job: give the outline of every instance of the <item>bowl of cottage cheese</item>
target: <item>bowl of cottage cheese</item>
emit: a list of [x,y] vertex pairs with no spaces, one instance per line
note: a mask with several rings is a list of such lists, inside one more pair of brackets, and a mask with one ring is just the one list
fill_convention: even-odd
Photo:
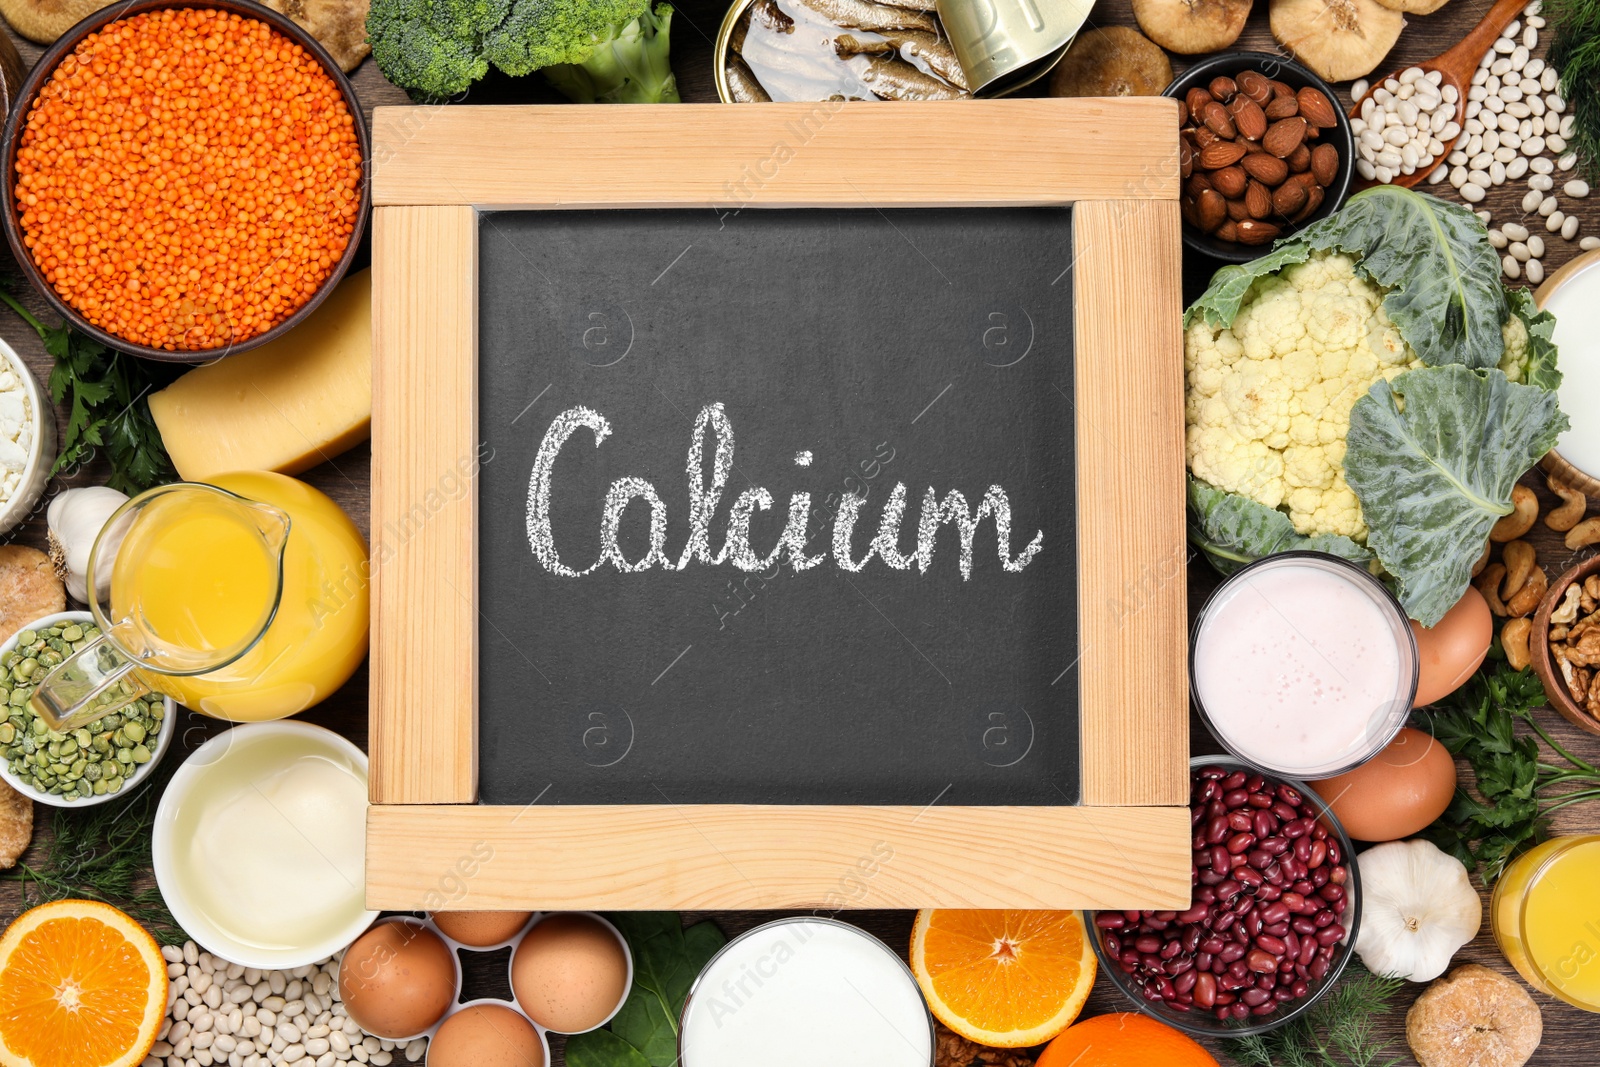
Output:
[[0,339],[0,534],[10,531],[29,516],[38,503],[47,485],[56,447],[56,427],[54,409],[37,380],[10,345]]

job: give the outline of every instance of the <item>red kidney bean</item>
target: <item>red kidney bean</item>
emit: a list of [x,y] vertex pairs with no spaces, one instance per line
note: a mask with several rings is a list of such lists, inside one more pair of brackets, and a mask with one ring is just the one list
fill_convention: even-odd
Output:
[[[1286,951],[1286,945],[1284,941],[1278,938],[1262,932],[1255,939],[1255,944],[1258,949],[1270,954],[1277,959],[1281,959]],[[1276,959],[1274,968],[1276,970]]]
[[1263,924],[1260,915],[1253,911],[1245,915],[1242,924],[1247,934],[1252,938],[1259,936],[1262,930]]
[[1317,890],[1319,896],[1330,902],[1343,900],[1344,896],[1344,888],[1341,886],[1330,883],[1324,885]]
[[1243,958],[1247,951],[1244,945],[1238,942],[1230,942],[1224,946],[1222,950],[1215,954],[1217,959],[1226,965],[1231,964]]
[[1301,862],[1309,862],[1309,858],[1311,853],[1311,839],[1307,837],[1300,837],[1295,840],[1294,844],[1293,853],[1296,859]]
[[1328,871],[1325,866],[1313,869],[1310,873],[1310,880],[1314,886],[1320,888],[1328,883]]
[[1317,954],[1319,943],[1316,938],[1308,937],[1300,946],[1295,961],[1304,966],[1309,966]]
[[[1274,836],[1263,839],[1259,844],[1260,849],[1272,855],[1278,856],[1289,850],[1292,846],[1292,842],[1284,836]],[[1282,834],[1281,826],[1277,833]]]
[[1279,784],[1276,788],[1276,794],[1280,800],[1293,807],[1300,808],[1304,803],[1302,796],[1292,787],[1286,784]]
[[1222,800],[1227,809],[1235,809],[1246,806],[1249,794],[1243,789],[1235,788],[1225,793]]
[[1096,914],[1094,922],[1097,927],[1104,930],[1114,930],[1123,928],[1127,921],[1120,913],[1102,912]]
[[1320,868],[1327,858],[1328,846],[1324,840],[1314,840],[1309,849],[1309,855],[1306,861],[1311,868]]
[[1222,778],[1220,784],[1225,791],[1237,790],[1243,787],[1247,781],[1249,776],[1245,771],[1235,770]]
[[1222,938],[1214,934],[1203,939],[1197,947],[1200,952],[1214,955],[1221,952],[1226,943]]
[[1264,884],[1265,880],[1260,872],[1250,867],[1246,866],[1237,868],[1231,872],[1232,877],[1247,889],[1259,890]]
[[1342,925],[1335,924],[1324,928],[1316,935],[1315,940],[1320,946],[1327,947],[1333,945],[1344,937],[1345,929]]
[[1231,854],[1220,843],[1209,850],[1209,854],[1211,862],[1211,867],[1214,871],[1221,872],[1225,874],[1230,871],[1232,863]]
[[1265,811],[1257,811],[1251,821],[1251,828],[1259,839],[1264,839],[1273,835],[1280,825],[1279,821],[1271,814]]
[[1281,1003],[1287,1003],[1298,998],[1291,992],[1291,987],[1279,986],[1272,993],[1273,999]]
[[1214,954],[1207,952],[1201,951],[1196,954],[1195,960],[1195,964],[1198,969],[1202,971],[1210,971],[1215,961]]
[[1306,835],[1311,829],[1312,821],[1309,817],[1293,819],[1287,822],[1281,827],[1283,835],[1291,839],[1297,839]]
[[1311,919],[1303,917],[1295,917],[1291,924],[1293,930],[1299,934],[1306,935],[1313,935],[1317,928]]
[[1270,954],[1259,949],[1254,949],[1246,954],[1244,962],[1251,971],[1262,973],[1276,971],[1278,963],[1277,959]]
[[1319,929],[1327,926],[1337,921],[1337,916],[1330,910],[1322,910],[1313,917],[1313,923]]
[[1179,953],[1183,951],[1183,946],[1181,942],[1177,940],[1169,940],[1161,949],[1158,954],[1162,960],[1169,961],[1175,958]]
[[1202,886],[1214,886],[1225,878],[1225,874],[1208,869],[1199,872],[1198,879]]
[[1281,801],[1274,800],[1269,810],[1283,822],[1293,821],[1301,816],[1297,809]]
[[1248,831],[1253,827],[1253,819],[1248,811],[1240,810],[1231,811],[1227,817],[1227,822],[1230,829],[1237,832]]
[[1309,965],[1308,972],[1309,978],[1313,981],[1320,981],[1327,973],[1331,962],[1326,958],[1322,957],[1318,957]]
[[1211,1009],[1215,1003],[1217,992],[1217,981],[1210,973],[1198,973],[1193,989],[1195,1005],[1205,1009]]
[[[1303,868],[1291,888],[1303,897],[1308,897],[1316,892],[1316,887],[1308,880],[1304,878],[1304,873]],[[1295,876],[1293,871],[1291,871],[1291,876]]]
[[1227,838],[1229,830],[1227,816],[1216,816],[1207,822],[1205,833],[1206,842],[1210,844],[1219,844]]
[[1291,959],[1297,959],[1301,948],[1301,942],[1297,933],[1289,931],[1280,935],[1285,945],[1285,956]]
[[1273,862],[1273,858],[1271,854],[1261,849],[1258,842],[1257,846],[1247,853],[1247,864],[1258,871],[1263,870]]
[[1230,903],[1238,895],[1242,888],[1236,880],[1228,879],[1217,885],[1217,894],[1218,900],[1225,903]]
[[[1334,884],[1342,885],[1346,883],[1348,876],[1347,868],[1342,866],[1333,866],[1330,871],[1330,875],[1329,880]],[[1332,858],[1330,854],[1330,862]]]
[[1290,932],[1290,926],[1286,921],[1274,924],[1263,924],[1263,932],[1272,936],[1280,938],[1286,937]]
[[1256,842],[1255,836],[1247,832],[1241,832],[1230,837],[1226,843],[1227,850],[1230,854],[1239,855],[1248,851]]
[[1274,924],[1286,921],[1290,915],[1290,907],[1280,898],[1279,900],[1271,903],[1263,910],[1262,917],[1265,922]]
[[1273,804],[1273,798],[1265,794],[1257,793],[1252,793],[1249,797],[1247,801],[1248,806],[1259,809],[1267,809]]
[[1173,983],[1175,991],[1180,994],[1189,994],[1195,989],[1201,976],[1198,971],[1188,970],[1176,976]]
[[1141,953],[1155,953],[1160,949],[1162,944],[1161,939],[1150,935],[1146,935],[1138,938],[1134,943],[1134,947]]
[[1269,1002],[1273,997],[1270,993],[1257,988],[1252,988],[1242,993],[1240,997],[1242,1002],[1253,1007]]

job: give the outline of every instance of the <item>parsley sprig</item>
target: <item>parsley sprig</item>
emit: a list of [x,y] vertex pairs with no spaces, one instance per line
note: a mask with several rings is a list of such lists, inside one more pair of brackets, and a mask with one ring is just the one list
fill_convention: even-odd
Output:
[[1228,1056],[1244,1067],[1390,1067],[1407,1061],[1402,1055],[1384,1059],[1389,1047],[1375,1036],[1375,1020],[1388,1012],[1392,999],[1405,983],[1402,979],[1377,977],[1352,960],[1336,986],[1322,999],[1289,1024],[1264,1034],[1227,1041]]
[[69,405],[69,415],[62,433],[60,452],[51,468],[50,477],[86,464],[98,449],[103,450],[112,468],[107,485],[131,495],[177,478],[148,405],[147,394],[171,381],[179,371],[117,352],[64,324],[49,328],[26,310],[4,284],[0,284],[0,299],[37,332],[55,363],[49,378],[48,389],[55,403]]
[[1486,886],[1492,886],[1513,858],[1548,838],[1549,815],[1565,806],[1600,799],[1600,769],[1576,756],[1555,741],[1534,716],[1533,710],[1547,703],[1540,681],[1530,670],[1514,671],[1497,653],[1464,687],[1424,713],[1431,721],[1433,734],[1452,754],[1471,763],[1478,796],[1460,788],[1447,811],[1424,835],[1478,873]]

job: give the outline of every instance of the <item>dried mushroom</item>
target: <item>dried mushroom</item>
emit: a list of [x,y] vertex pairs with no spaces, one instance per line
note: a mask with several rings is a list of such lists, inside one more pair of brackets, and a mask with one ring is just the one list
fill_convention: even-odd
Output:
[[17,545],[2,545],[0,549],[0,641],[9,638],[27,624],[42,617],[65,610],[66,602],[64,586],[56,576],[50,558],[38,549]]
[[1161,47],[1182,54],[1196,54],[1226,49],[1239,37],[1251,9],[1253,0],[1132,0],[1132,11],[1143,33]]
[[1527,1062],[1542,1040],[1542,1019],[1538,1006],[1518,983],[1482,966],[1467,963],[1431,984],[1419,997],[1407,1014],[1405,1036],[1420,1067],[1519,1067]]
[[1393,46],[1405,24],[1404,16],[1371,0],[1272,0],[1270,8],[1270,26],[1275,39],[1322,78],[1329,81],[1345,81],[1369,75]]
[[1058,97],[1115,97],[1159,95],[1172,80],[1172,66],[1164,51],[1137,31],[1125,26],[1110,26],[1079,34],[1053,72],[1050,82],[1050,95]]
[[0,15],[21,36],[40,45],[50,45],[67,30],[84,18],[110,5],[113,0],[0,0]]
[[1444,6],[1449,0],[1377,0],[1384,6],[1393,10],[1410,14],[1423,15],[1433,13]]
[[343,71],[348,73],[356,68],[370,52],[366,29],[369,0],[259,0],[263,5],[288,17],[302,27],[325,48]]

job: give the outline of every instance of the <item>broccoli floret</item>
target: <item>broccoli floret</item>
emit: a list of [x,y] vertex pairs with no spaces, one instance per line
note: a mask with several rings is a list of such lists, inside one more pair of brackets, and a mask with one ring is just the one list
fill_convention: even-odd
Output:
[[441,98],[459,94],[488,72],[488,62],[483,53],[483,37],[506,19],[512,0],[376,0],[371,5],[366,27],[375,60],[388,80],[409,91],[414,97]]
[[559,90],[575,100],[610,102],[675,102],[679,99],[668,61],[668,27],[672,8],[665,4],[652,13],[649,0],[372,0],[366,27],[375,59],[386,78],[418,97],[434,99],[459,94],[488,72],[490,64],[515,77],[551,67],[551,80]]
[[564,95],[578,103],[646,103],[679,102],[679,95],[669,61],[669,28],[673,9],[670,4],[663,3],[618,27],[614,36],[598,44],[588,58],[578,63],[557,64],[544,68],[545,77]]

